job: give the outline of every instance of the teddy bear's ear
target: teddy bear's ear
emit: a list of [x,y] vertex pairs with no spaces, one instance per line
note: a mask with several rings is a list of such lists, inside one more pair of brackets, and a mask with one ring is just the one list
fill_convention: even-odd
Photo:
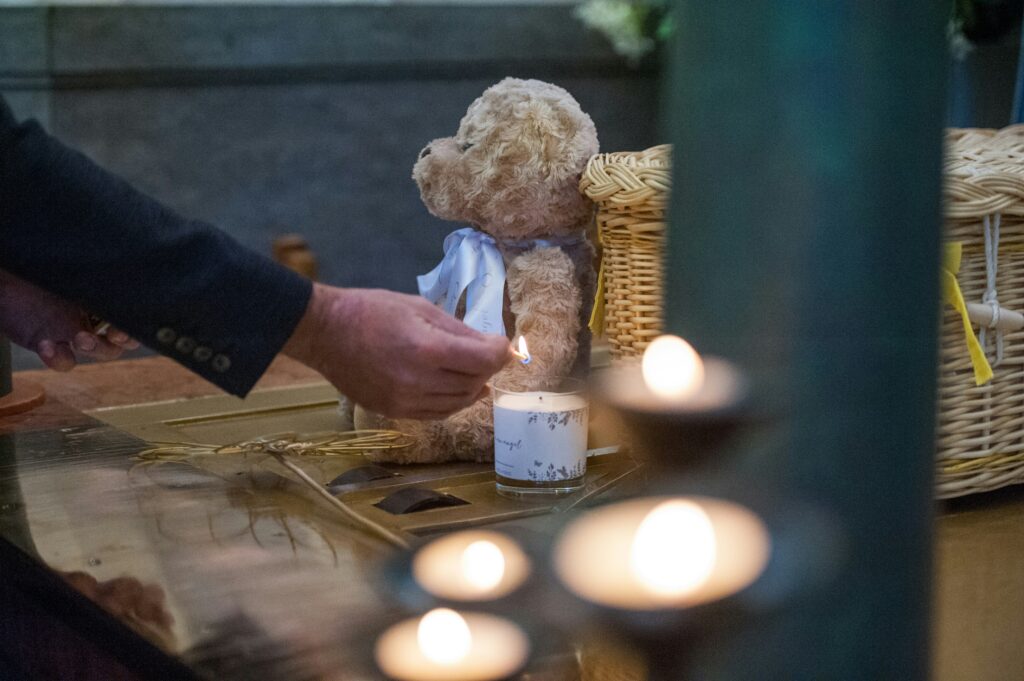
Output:
[[574,112],[563,107],[555,106],[541,99],[533,99],[517,104],[517,117],[523,121],[524,129],[521,141],[529,146],[533,156],[539,164],[544,173],[550,177],[563,177],[580,173],[587,159],[597,151],[596,132],[589,116],[578,110]]

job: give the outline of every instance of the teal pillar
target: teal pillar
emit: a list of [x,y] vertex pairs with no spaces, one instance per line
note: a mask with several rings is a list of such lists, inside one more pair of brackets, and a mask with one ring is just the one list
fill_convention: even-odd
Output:
[[775,418],[741,454],[734,476],[756,488],[778,490],[782,498],[808,500],[834,516],[846,535],[849,559],[831,589],[792,604],[780,617],[756,622],[741,637],[703,652],[695,679],[924,680],[928,675],[935,372],[937,347],[942,122],[945,109],[945,25],[949,3],[918,0],[859,2],[849,0],[678,2],[666,100],[675,154],[666,303],[667,328],[691,339],[699,350],[732,358],[752,374],[758,401]]

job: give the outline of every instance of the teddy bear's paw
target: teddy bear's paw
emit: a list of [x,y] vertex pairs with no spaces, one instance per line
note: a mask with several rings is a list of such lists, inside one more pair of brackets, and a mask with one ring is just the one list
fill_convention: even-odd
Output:
[[419,432],[421,427],[419,423],[414,421],[406,422],[397,421],[368,410],[357,404],[354,409],[353,420],[353,429],[358,430],[384,430],[400,432],[412,438],[415,444],[398,449],[373,451],[367,453],[367,458],[373,462],[382,463],[414,463],[424,456],[420,451],[423,440]]
[[494,456],[493,447],[483,451],[479,450],[475,453],[474,461],[481,463],[490,463],[494,461]]
[[439,421],[404,420],[388,421],[388,429],[403,433],[414,441],[411,446],[394,449],[374,451],[367,454],[371,461],[381,463],[417,464],[430,463],[438,463],[452,460],[450,453],[444,445],[443,427]]
[[492,462],[494,451],[492,409],[490,400],[482,400],[471,407],[453,415],[445,423],[445,433],[447,437],[447,446],[454,460],[474,462]]
[[420,442],[416,442],[410,446],[395,449],[371,451],[367,453],[367,459],[372,462],[377,463],[404,464],[413,464],[436,463],[432,449]]

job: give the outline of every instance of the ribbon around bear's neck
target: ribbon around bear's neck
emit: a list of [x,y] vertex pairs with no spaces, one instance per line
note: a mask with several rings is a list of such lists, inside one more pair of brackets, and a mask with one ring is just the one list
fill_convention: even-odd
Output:
[[[452,231],[444,241],[444,257],[439,265],[430,272],[417,277],[420,294],[434,304],[454,316],[462,294],[466,291],[466,312],[463,320],[465,324],[483,333],[506,335],[502,314],[506,273],[503,256],[492,236],[474,228],[468,227]],[[534,248],[572,247],[583,242],[586,237],[581,233],[544,239],[502,240],[502,246],[514,250],[527,250]]]
[[506,272],[503,258],[493,237],[473,228],[466,227],[455,231],[446,237],[444,244],[444,257],[440,264],[430,272],[417,277],[420,294],[433,303],[441,307],[449,314],[454,315],[462,294],[466,291],[466,312],[463,320],[465,324],[483,333],[505,335],[502,313]]

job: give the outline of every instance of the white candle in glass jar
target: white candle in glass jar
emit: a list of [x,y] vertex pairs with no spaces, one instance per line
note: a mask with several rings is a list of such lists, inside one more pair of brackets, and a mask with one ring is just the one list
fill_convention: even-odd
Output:
[[585,474],[588,418],[588,403],[585,397],[577,392],[564,393],[541,391],[513,393],[496,388],[494,404],[495,468],[497,474],[507,479],[546,483],[576,479]]

